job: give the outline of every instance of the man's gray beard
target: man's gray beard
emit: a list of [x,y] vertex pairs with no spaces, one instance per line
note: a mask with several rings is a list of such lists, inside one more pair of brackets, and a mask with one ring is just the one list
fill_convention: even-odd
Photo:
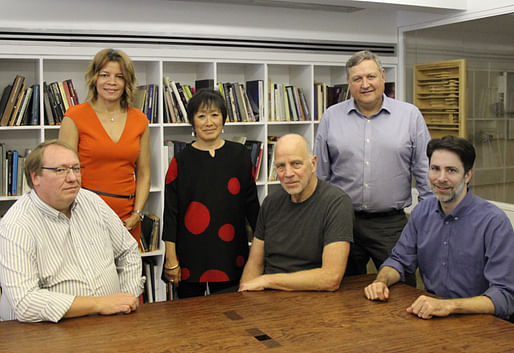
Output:
[[438,197],[439,201],[444,203],[448,203],[452,202],[458,198],[463,192],[466,186],[465,178],[464,177],[462,181],[459,185],[456,190],[446,197],[445,198],[441,197]]

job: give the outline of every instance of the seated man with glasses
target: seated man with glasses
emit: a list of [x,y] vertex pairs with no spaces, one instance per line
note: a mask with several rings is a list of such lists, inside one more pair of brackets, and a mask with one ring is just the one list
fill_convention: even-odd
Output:
[[57,322],[61,319],[92,314],[108,315],[135,311],[138,306],[138,297],[143,288],[142,267],[137,243],[124,226],[119,218],[101,198],[92,192],[81,189],[81,168],[78,155],[70,146],[60,141],[52,140],[40,144],[26,157],[24,173],[32,190],[17,200],[0,221],[0,285],[3,291],[0,301],[0,319],[5,320],[17,320],[26,322],[47,321]]

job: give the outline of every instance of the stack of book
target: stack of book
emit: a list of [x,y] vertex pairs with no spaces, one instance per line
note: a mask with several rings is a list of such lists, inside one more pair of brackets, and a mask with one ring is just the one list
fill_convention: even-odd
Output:
[[165,100],[163,106],[164,106],[163,123],[185,123],[189,122],[187,115],[187,104],[189,100],[195,92],[195,89],[189,85],[180,83],[172,80],[168,77],[163,77],[164,89],[164,94]]
[[270,82],[269,93],[269,102],[270,106],[269,117],[269,121],[306,121],[311,120],[310,111],[303,90],[300,88],[295,88],[294,86]]
[[136,108],[140,110],[147,116],[149,123],[158,123],[158,98],[159,92],[158,85],[152,84],[146,85],[141,85],[137,87],[134,93],[134,101],[132,105]]
[[160,220],[158,216],[151,214],[147,215],[144,215],[143,219],[141,223],[141,230],[140,243],[142,252],[149,252],[154,251],[159,249]]
[[40,106],[39,102],[40,92],[39,85],[36,84],[29,86],[25,83],[25,77],[21,75],[17,75],[12,83],[4,88],[0,101],[0,126],[39,125],[40,114],[39,110]]
[[218,89],[225,100],[227,111],[227,122],[254,122],[259,121],[261,112],[260,106],[262,101],[263,91],[259,91],[259,80],[254,81],[248,81],[246,90],[243,84],[236,82],[232,83],[228,82],[226,83],[218,82]]
[[44,82],[43,86],[45,117],[45,124],[50,125],[57,125],[61,123],[67,109],[71,106],[79,104],[79,99],[71,79],[60,82],[52,82],[48,84]]
[[249,140],[245,140],[244,144],[250,152],[250,156],[252,165],[252,173],[255,181],[257,181],[259,177],[260,169],[262,161],[263,147],[261,141]]
[[150,257],[145,257],[142,259],[143,269],[143,275],[146,279],[145,286],[144,290],[140,297],[140,303],[152,303],[156,301],[155,280],[155,274],[156,262],[154,258]]
[[327,108],[332,105],[343,101],[351,98],[348,84],[337,84],[333,86],[329,86],[323,82],[316,82],[314,85],[314,120],[321,120],[322,115]]
[[22,195],[29,190],[26,177],[23,171],[25,158],[31,150],[26,150],[24,155],[19,154],[16,150],[7,149],[6,145],[0,142],[0,156],[2,156],[0,163],[0,196],[18,196]]
[[268,180],[270,181],[274,181],[278,180],[277,172],[275,167],[274,158],[274,150],[277,142],[279,138],[279,136],[268,136],[268,142],[267,140],[268,150]]

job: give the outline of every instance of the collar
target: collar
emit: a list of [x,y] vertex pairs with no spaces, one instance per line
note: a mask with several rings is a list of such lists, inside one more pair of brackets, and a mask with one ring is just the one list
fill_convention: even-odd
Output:
[[[60,214],[62,214],[63,213],[59,211],[52,207],[42,200],[41,200],[34,189],[31,189],[28,193],[28,195],[31,200],[38,209],[44,214],[51,217],[58,218]],[[77,205],[77,200],[78,196],[81,192],[82,188],[77,195],[77,196],[74,201],[71,208],[72,210],[73,211]]]
[[467,211],[471,206],[475,197],[472,193],[470,189],[468,187],[466,195],[461,201],[452,211],[450,214],[446,215],[445,214],[441,207],[439,200],[436,197],[437,203],[436,209],[435,211],[440,214],[443,218],[449,217],[454,218],[459,218],[466,214]]
[[[382,112],[388,113],[381,116],[386,117],[391,116],[392,108],[392,98],[387,97],[384,93],[383,95],[383,101],[381,106],[378,112],[368,118],[370,119],[378,117]],[[365,115],[360,112],[355,102],[355,98],[352,98],[350,103],[347,108],[346,112],[348,116],[352,112],[354,112],[360,117],[368,119]]]

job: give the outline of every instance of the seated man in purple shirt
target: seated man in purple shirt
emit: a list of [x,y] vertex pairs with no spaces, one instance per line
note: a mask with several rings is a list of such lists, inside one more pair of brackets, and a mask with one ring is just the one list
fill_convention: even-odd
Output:
[[483,313],[493,314],[506,320],[514,313],[514,230],[505,213],[492,204],[472,194],[467,186],[472,176],[475,151],[472,145],[466,140],[451,136],[429,141],[427,149],[430,166],[428,178],[435,197],[431,197],[423,201],[413,210],[409,220],[390,256],[382,265],[375,281],[364,289],[366,298],[373,300],[387,300],[389,296],[389,287],[401,279],[405,273],[412,272],[419,266],[426,289],[442,299],[421,295],[407,308],[408,312],[427,320],[435,316],[447,316],[452,314]]

